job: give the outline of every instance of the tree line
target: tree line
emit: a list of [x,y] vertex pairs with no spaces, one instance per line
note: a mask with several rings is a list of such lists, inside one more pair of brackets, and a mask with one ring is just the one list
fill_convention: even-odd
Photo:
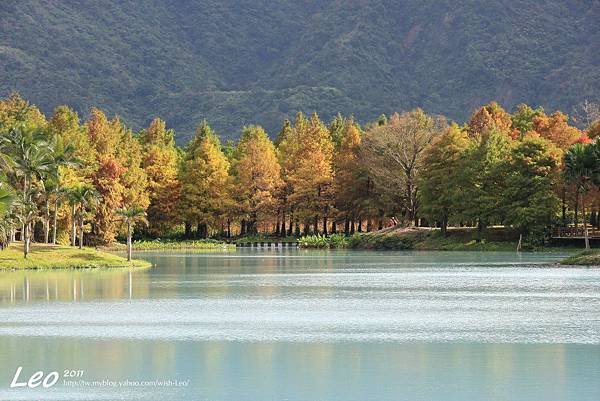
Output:
[[77,245],[109,244],[122,234],[130,244],[134,229],[141,237],[162,238],[177,235],[187,238],[226,237],[264,233],[280,236],[364,232],[399,224],[439,227],[445,235],[448,225],[477,227],[480,232],[491,225],[513,226],[526,236],[539,237],[552,225],[598,225],[598,179],[600,146],[594,141],[600,133],[599,115],[587,115],[589,124],[583,131],[569,124],[569,117],[561,112],[546,114],[544,110],[521,104],[511,114],[494,102],[476,109],[467,123],[460,125],[419,109],[385,116],[362,126],[350,116],[338,115],[326,124],[315,114],[298,113],[293,121],[284,121],[273,142],[258,124],[244,127],[237,143],[222,143],[207,121],[201,121],[189,143],[180,148],[175,144],[175,133],[158,117],[147,127],[135,133],[117,116],[108,118],[102,110],[92,108],[85,122],[68,106],[57,107],[50,119],[15,93],[0,101],[0,215],[0,236],[2,244],[23,239],[25,256],[31,241]]

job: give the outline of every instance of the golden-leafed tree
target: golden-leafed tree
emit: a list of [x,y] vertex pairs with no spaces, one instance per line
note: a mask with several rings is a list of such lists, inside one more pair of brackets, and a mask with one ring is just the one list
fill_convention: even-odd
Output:
[[333,144],[328,129],[314,113],[308,121],[303,115],[299,114],[287,144],[288,152],[285,156],[286,174],[286,180],[292,188],[289,197],[289,201],[293,207],[295,215],[305,223],[305,231],[308,231],[309,224],[313,224],[314,231],[318,232],[319,219],[322,221],[323,233],[327,235],[328,220],[333,202]]
[[513,127],[511,115],[504,110],[497,102],[491,102],[488,104],[483,106],[474,112],[468,123],[468,133],[471,138],[478,140],[484,140],[484,137],[492,130],[498,133],[502,133],[508,135],[512,135]]
[[556,112],[549,116],[544,114],[534,117],[531,132],[537,134],[543,138],[547,139],[560,149],[564,151],[581,139],[584,133],[575,127],[568,124],[568,116],[560,112]]
[[17,92],[13,92],[6,98],[0,101],[0,130],[6,129],[20,123],[24,123],[33,127],[44,128],[46,125],[46,118],[36,106],[31,104],[20,96]]
[[180,179],[182,187],[179,208],[185,222],[187,236],[191,235],[191,228],[194,223],[197,228],[197,235],[202,238],[207,237],[210,225],[214,226],[219,221],[226,211],[226,206],[230,204],[230,182],[229,171],[230,165],[223,151],[218,137],[212,130],[205,120],[197,129],[187,149],[180,174]]
[[242,218],[242,232],[256,233],[260,222],[275,218],[277,214],[277,197],[282,185],[280,166],[274,146],[264,130],[258,126],[249,126],[244,129],[235,151],[233,171],[235,190],[234,198],[237,202]]
[[[354,221],[367,206],[363,200],[366,200],[369,189],[369,181],[360,159],[360,154],[361,134],[359,128],[352,119],[347,119],[342,128],[338,128],[339,145],[334,157],[334,166],[335,176],[334,180],[335,200],[335,207],[340,218],[344,220],[345,224],[344,230],[347,234],[350,230],[350,223]],[[337,226],[333,225],[332,231],[337,231]]]
[[143,159],[143,148],[140,142],[130,129],[123,124],[119,118],[115,118],[112,122],[112,129],[119,133],[120,139],[117,151],[116,156],[125,170],[121,178],[121,182],[123,189],[121,207],[130,208],[146,209],[150,202],[147,190],[147,175],[142,165]]
[[143,157],[142,164],[147,177],[147,189],[150,202],[147,212],[147,217],[149,224],[148,230],[154,237],[167,234],[179,220],[177,206],[180,195],[180,184],[178,180],[178,170],[179,156],[175,144],[173,130],[167,130],[164,121],[156,117],[147,129],[142,132],[140,140],[143,146]]

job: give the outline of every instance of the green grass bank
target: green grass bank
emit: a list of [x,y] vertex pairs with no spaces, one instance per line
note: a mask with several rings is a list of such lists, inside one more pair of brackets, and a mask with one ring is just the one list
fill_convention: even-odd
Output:
[[[133,251],[155,251],[160,250],[167,251],[171,250],[175,251],[179,250],[192,251],[196,251],[200,252],[205,251],[230,251],[235,250],[235,244],[230,244],[214,239],[204,239],[200,240],[151,240],[133,241]],[[115,243],[108,246],[102,247],[101,250],[112,251],[126,251],[127,247],[126,244],[120,243]]]
[[22,244],[17,243],[13,243],[6,249],[0,251],[0,269],[73,269],[96,268],[144,268],[151,267],[151,263],[143,260],[133,260],[129,263],[126,258],[110,253],[90,248],[80,249],[73,247],[43,244],[32,244],[30,253],[27,259],[23,258]]
[[596,249],[592,249],[590,250],[582,251],[563,260],[561,262],[562,265],[568,265],[591,266],[600,266],[600,250]]

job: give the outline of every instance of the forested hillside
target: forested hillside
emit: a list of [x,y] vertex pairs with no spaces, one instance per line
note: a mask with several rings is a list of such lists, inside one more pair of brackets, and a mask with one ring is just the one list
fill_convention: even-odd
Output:
[[274,138],[284,117],[293,117],[297,111],[316,112],[327,121],[336,113],[353,114],[362,122],[376,119],[379,114],[419,107],[463,122],[475,107],[494,99],[509,109],[522,102],[552,110],[558,108],[570,112],[573,106],[586,99],[597,102],[600,97],[600,0],[559,1],[505,0],[486,2],[471,0],[395,0],[349,1],[183,0],[108,1],[5,0],[0,3],[0,97],[15,89],[49,115],[57,105],[69,103],[85,118],[93,105],[121,116],[132,128],[142,128],[157,114],[175,128],[178,141],[183,144],[204,117],[225,137],[238,136],[244,124],[261,123]]

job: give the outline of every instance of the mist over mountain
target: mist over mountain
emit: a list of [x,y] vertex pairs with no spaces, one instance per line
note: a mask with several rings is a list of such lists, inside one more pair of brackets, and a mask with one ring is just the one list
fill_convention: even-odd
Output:
[[568,113],[582,100],[600,101],[600,0],[557,1],[509,0],[486,1],[464,0],[398,0],[296,1],[236,0],[174,0],[112,1],[4,0],[0,4],[0,96],[16,90],[48,114],[59,104],[71,104],[84,118],[92,105],[120,115],[132,128],[142,128],[157,114],[174,128],[181,143],[204,117],[224,137],[237,137],[243,124],[262,124],[273,137],[284,119],[293,117],[297,111],[316,112],[326,121],[336,113],[353,114],[362,122],[376,119],[379,114],[419,107],[462,121],[478,106],[495,99],[508,109],[522,102],[552,110],[559,108]]

